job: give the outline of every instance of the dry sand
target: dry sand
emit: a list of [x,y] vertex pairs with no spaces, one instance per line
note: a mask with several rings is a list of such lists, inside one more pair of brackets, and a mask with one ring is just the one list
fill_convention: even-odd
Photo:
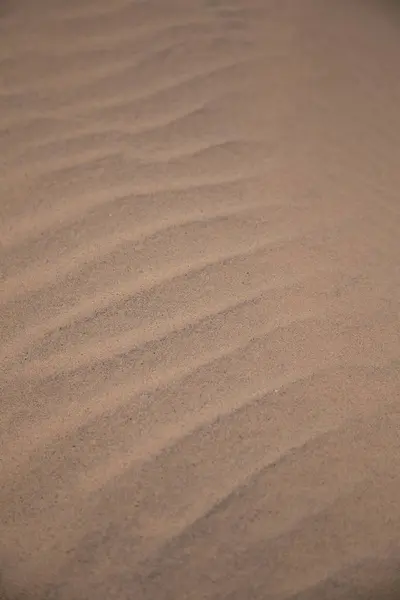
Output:
[[400,434],[400,145],[400,15],[393,2],[342,0],[11,0],[0,4],[1,267],[0,566],[2,591],[9,599],[96,600],[299,600],[400,598]]

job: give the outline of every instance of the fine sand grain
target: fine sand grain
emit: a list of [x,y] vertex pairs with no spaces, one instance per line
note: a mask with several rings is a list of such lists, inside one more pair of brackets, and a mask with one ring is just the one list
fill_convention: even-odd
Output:
[[400,599],[400,11],[394,1],[326,0],[12,0],[0,2],[0,233],[1,249],[0,336],[0,597],[12,600],[356,600]]

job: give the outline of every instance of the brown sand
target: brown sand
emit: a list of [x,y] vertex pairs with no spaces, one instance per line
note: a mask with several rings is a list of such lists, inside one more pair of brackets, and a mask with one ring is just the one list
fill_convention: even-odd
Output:
[[342,0],[12,0],[2,4],[0,21],[1,259],[1,356],[0,567],[3,592],[10,598],[69,600],[289,599],[294,600],[400,598],[400,492],[400,76],[400,17],[393,2]]

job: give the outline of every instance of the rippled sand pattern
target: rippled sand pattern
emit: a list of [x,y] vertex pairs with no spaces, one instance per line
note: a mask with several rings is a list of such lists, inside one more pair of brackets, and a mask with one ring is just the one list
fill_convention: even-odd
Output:
[[18,0],[0,3],[0,232],[1,248],[0,337],[0,597],[13,599],[86,600],[316,600],[400,598],[400,498],[400,17],[392,3],[350,0]]

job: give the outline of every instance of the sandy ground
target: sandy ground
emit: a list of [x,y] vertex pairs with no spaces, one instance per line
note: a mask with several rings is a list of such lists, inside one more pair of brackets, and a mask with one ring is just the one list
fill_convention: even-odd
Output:
[[334,0],[12,0],[0,4],[0,177],[1,295],[0,594],[10,599],[93,600],[315,600],[400,598],[400,76],[400,13],[393,2]]

